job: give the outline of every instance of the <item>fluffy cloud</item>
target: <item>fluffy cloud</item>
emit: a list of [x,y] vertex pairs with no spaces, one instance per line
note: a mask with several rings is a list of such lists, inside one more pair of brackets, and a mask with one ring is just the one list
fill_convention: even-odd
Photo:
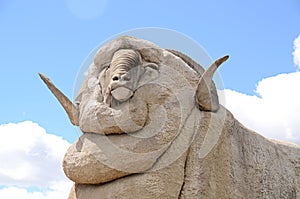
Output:
[[[300,71],[287,74],[281,74],[276,76],[263,79],[257,84],[256,91],[257,95],[248,95],[227,89],[219,91],[220,96],[226,97],[220,102],[225,106],[233,113],[238,120],[246,126],[269,138],[290,141],[300,144],[300,121],[299,117],[300,109]],[[294,62],[300,69],[300,34],[294,41],[294,50],[293,54],[294,58]]]
[[65,152],[70,145],[68,142],[55,135],[49,134],[41,127],[37,124],[29,121],[18,123],[12,123],[0,125],[0,133],[1,137],[0,142],[0,185],[3,187],[0,190],[0,198],[40,198],[44,199],[57,198],[67,198],[67,194],[70,189],[71,183],[64,175],[61,166],[62,159]]
[[249,96],[238,92],[226,89],[220,92],[220,95],[225,95],[225,103],[223,100],[222,104],[228,108],[235,116],[239,121],[249,128],[252,129],[269,138],[291,141],[300,144],[300,121],[299,117],[300,107],[300,72],[293,72],[295,73],[282,74],[272,77],[266,78],[260,81],[257,86],[256,91],[258,95]]
[[295,63],[298,67],[299,69],[300,67],[300,35],[298,35],[298,36],[294,41],[294,49],[293,53],[294,59],[294,65]]

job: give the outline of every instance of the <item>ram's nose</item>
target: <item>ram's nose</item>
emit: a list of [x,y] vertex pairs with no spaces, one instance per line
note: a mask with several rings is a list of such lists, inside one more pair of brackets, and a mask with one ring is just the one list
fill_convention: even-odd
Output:
[[123,74],[116,74],[112,76],[112,81],[115,82],[126,81],[130,81],[131,79],[130,75],[127,73]]

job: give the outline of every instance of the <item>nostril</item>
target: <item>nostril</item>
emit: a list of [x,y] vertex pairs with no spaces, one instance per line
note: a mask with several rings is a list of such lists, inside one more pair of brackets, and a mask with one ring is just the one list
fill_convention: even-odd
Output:
[[114,81],[118,81],[119,79],[119,77],[117,76],[115,76],[111,79]]

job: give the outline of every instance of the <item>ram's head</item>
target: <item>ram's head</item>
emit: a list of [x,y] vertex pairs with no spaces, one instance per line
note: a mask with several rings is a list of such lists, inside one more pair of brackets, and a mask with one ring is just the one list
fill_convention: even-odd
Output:
[[[219,108],[219,102],[215,86],[212,80],[212,77],[218,66],[228,59],[228,55],[214,62],[206,71],[198,64],[194,62],[188,57],[178,51],[170,50],[163,51],[156,46],[147,42],[146,46],[139,47],[138,40],[130,37],[122,37],[113,41],[114,45],[108,44],[100,49],[96,55],[94,62],[89,69],[89,73],[86,78],[74,103],[73,103],[58,89],[54,85],[48,78],[41,74],[39,75],[61,104],[67,113],[72,124],[80,127],[83,132],[87,132],[103,134],[124,133],[135,132],[145,126],[147,118],[149,118],[147,104],[151,101],[160,101],[161,96],[157,93],[158,85],[165,93],[169,91],[178,95],[178,91],[184,89],[187,85],[183,84],[181,88],[175,88],[172,81],[182,75],[187,80],[188,87],[193,87],[197,83],[194,93],[195,99],[195,104],[201,111],[211,111],[216,112]],[[186,68],[187,71],[182,71],[171,65],[179,63],[164,63],[164,56],[173,56],[181,58],[190,68]],[[131,45],[125,42],[131,39]],[[151,92],[149,89],[155,88],[155,92]],[[175,70],[177,74],[173,77],[169,77],[173,75]],[[150,92],[157,96],[149,96]],[[108,49],[108,46],[113,46],[113,48]],[[166,55],[167,51],[171,55]]]
[[[183,54],[177,51],[163,49],[149,42],[143,40],[125,36],[116,39],[101,47],[96,54],[74,103],[73,103],[44,76],[40,75],[43,80],[65,109],[73,125],[79,126],[84,133],[79,141],[67,152],[64,163],[65,174],[76,183],[92,184],[103,183],[129,174],[142,172],[152,168],[162,154],[169,148],[172,143],[184,129],[197,124],[192,120],[197,120],[199,110],[216,112],[219,108],[219,103],[216,88],[211,78],[219,65],[226,61],[227,56],[217,60],[205,71],[201,66]],[[85,147],[85,140],[94,143],[93,148]],[[188,148],[188,144],[179,152],[178,157]],[[95,154],[89,160],[88,154]],[[85,162],[83,166],[78,162]]]

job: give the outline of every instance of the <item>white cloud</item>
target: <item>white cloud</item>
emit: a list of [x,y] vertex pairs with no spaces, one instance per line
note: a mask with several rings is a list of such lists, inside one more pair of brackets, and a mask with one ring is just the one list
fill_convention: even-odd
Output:
[[299,115],[300,111],[300,72],[293,72],[295,73],[282,74],[272,77],[266,78],[260,81],[257,86],[256,91],[260,97],[247,95],[226,89],[220,92],[220,95],[224,94],[226,102],[221,104],[225,105],[241,123],[248,127],[269,138],[291,141],[300,144],[300,119]]
[[294,65],[295,63],[298,67],[299,69],[300,67],[300,35],[298,35],[298,36],[294,41],[294,49],[293,53],[294,59]]
[[[29,121],[18,123],[12,123],[0,125],[0,133],[1,137],[0,142],[0,185],[5,188],[0,189],[0,198],[40,198],[44,199],[55,198],[67,198],[68,193],[72,183],[65,177],[61,166],[63,157],[67,149],[70,145],[67,141],[55,135],[49,134],[41,127],[37,124]],[[38,190],[32,191],[29,190],[34,187]]]
[[[286,140],[300,144],[300,119],[299,115],[300,111],[300,71],[287,74],[282,74],[272,77],[266,78],[260,81],[257,86],[256,91],[259,97],[254,95],[252,96],[227,89],[220,91],[220,96],[225,95],[226,100],[221,103],[228,108],[241,123],[250,128],[267,137],[282,140]],[[294,58],[294,63],[300,68],[300,34],[294,41],[294,50],[293,54]]]

